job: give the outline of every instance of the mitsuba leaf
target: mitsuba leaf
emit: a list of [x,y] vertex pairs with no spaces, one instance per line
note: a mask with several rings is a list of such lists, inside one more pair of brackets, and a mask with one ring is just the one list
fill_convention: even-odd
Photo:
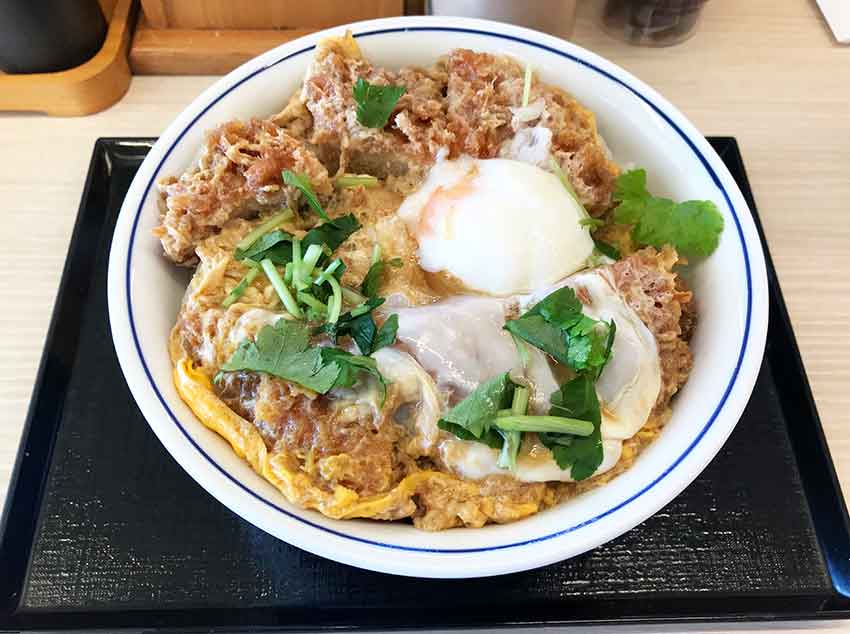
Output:
[[614,213],[615,222],[633,225],[630,236],[640,246],[650,245],[660,248],[667,244],[674,246],[684,256],[708,256],[716,250],[724,225],[723,217],[713,202],[705,200],[691,200],[677,203],[670,199],[652,196],[646,188],[646,170],[638,169],[623,173],[617,179],[613,199],[620,202]]
[[313,244],[324,245],[331,251],[335,251],[343,242],[361,227],[360,223],[353,214],[338,217],[322,224],[308,231],[302,239],[302,245],[304,249]]
[[236,260],[243,260],[248,259],[255,262],[259,262],[267,258],[277,265],[284,265],[292,260],[292,244],[293,236],[285,231],[279,230],[275,230],[259,238],[245,250],[236,249],[234,256]]
[[490,421],[495,418],[496,414],[499,410],[510,406],[515,386],[506,372],[482,383],[471,393],[447,413],[440,422],[442,430],[452,426],[447,423],[461,427],[475,439],[480,440],[489,428]]
[[320,203],[307,176],[303,174],[299,175],[288,169],[282,171],[282,178],[285,184],[294,187],[300,191],[307,201],[310,207],[326,222],[330,220]]
[[356,103],[356,116],[359,123],[365,127],[374,128],[381,128],[386,125],[396,103],[406,90],[405,86],[381,85],[374,85],[360,77],[353,86],[353,96]]
[[601,464],[603,457],[601,437],[601,417],[599,403],[594,384],[594,377],[589,374],[582,374],[566,383],[550,397],[551,406],[549,415],[576,418],[594,423],[594,432],[589,436],[585,437],[551,434],[539,434],[542,443],[550,449],[560,469],[571,468],[571,475],[574,480],[579,481],[590,477]]
[[606,242],[599,240],[594,239],[594,243],[597,250],[602,254],[614,260],[619,260],[621,255],[618,249],[614,246]]
[[453,434],[458,438],[462,440],[481,442],[494,449],[501,449],[503,442],[503,438],[499,432],[494,429],[490,429],[482,433],[481,437],[477,437],[462,426],[443,419],[438,420],[438,427],[443,430]]
[[372,352],[376,351],[383,347],[390,346],[395,342],[398,328],[398,314],[392,314],[384,322],[379,329],[373,343]]
[[386,262],[382,260],[378,260],[371,265],[360,287],[361,293],[367,297],[376,297],[378,293],[386,266]]
[[577,371],[592,369],[604,366],[610,351],[608,343],[613,324],[600,321],[588,317],[581,312],[582,305],[571,288],[563,287],[550,294],[517,319],[507,321],[505,327],[508,331],[553,357],[557,361]]
[[337,339],[342,336],[350,336],[355,342],[362,355],[369,355],[384,347],[394,344],[398,325],[398,316],[394,314],[389,316],[382,326],[378,328],[372,315],[373,310],[385,302],[384,298],[370,298],[365,305],[366,311],[352,317],[351,311],[344,313],[335,324],[325,323],[313,332],[326,332],[336,344]]
[[281,320],[273,326],[265,326],[258,333],[254,341],[248,340],[243,341],[227,362],[221,367],[221,371],[250,371],[266,373],[300,385],[316,392],[324,394],[334,387],[349,387],[354,384],[362,371],[376,376],[383,383],[373,359],[351,354],[343,350],[309,346],[310,329],[302,322]]
[[[259,262],[267,258],[280,267],[292,261],[292,235],[282,230],[275,230],[259,238],[245,250],[236,250],[234,258],[238,260],[248,259]],[[330,221],[313,228],[305,234],[301,241],[303,250],[313,244],[324,245],[332,253],[351,235],[361,227],[355,216],[349,214]],[[317,262],[317,267],[321,268],[327,264],[329,257],[323,254]]]

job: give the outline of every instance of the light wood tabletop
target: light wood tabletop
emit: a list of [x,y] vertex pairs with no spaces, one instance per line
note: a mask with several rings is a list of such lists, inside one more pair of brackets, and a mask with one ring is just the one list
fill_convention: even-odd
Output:
[[[711,0],[697,34],[689,41],[669,49],[636,48],[614,40],[602,32],[597,23],[598,1],[581,2],[574,40],[636,74],[675,104],[707,135],[733,135],[738,139],[837,470],[845,490],[850,490],[850,271],[847,261],[850,250],[850,46],[837,45],[813,0]],[[94,140],[102,136],[156,136],[189,101],[216,79],[211,77],[136,77],[125,97],[111,109],[93,116],[69,119],[30,115],[0,114],[4,167],[0,172],[0,234],[4,237],[0,260],[0,286],[6,306],[0,315],[0,500],[8,484]]]

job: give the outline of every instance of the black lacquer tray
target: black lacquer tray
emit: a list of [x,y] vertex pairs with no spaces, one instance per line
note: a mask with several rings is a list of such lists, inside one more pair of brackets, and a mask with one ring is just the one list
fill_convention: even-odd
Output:
[[[768,262],[771,314],[765,362],[746,412],[727,444],[702,475],[662,511],[623,536],[583,556],[533,571],[492,578],[464,580],[418,580],[368,572],[321,559],[278,541],[237,517],[196,485],[164,450],[137,410],[117,364],[107,320],[106,283],[108,249],[118,210],[132,178],[150,146],[149,139],[102,139],[96,144],[7,503],[0,542],[0,630],[54,629],[251,630],[481,626],[606,622],[812,618],[850,616],[850,542],[847,516],[772,265]],[[735,139],[710,139],[755,209]]]

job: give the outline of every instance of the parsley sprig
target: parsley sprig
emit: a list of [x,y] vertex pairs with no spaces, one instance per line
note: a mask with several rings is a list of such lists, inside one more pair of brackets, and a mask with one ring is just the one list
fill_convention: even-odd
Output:
[[646,170],[636,169],[621,174],[617,179],[614,200],[620,202],[614,212],[614,220],[619,223],[634,225],[631,231],[631,237],[638,246],[650,245],[660,248],[667,244],[674,246],[681,254],[690,257],[704,257],[712,254],[717,247],[724,225],[723,217],[713,202],[705,200],[691,200],[678,203],[666,198],[652,196],[646,188]]
[[365,127],[374,128],[383,128],[387,123],[395,105],[406,90],[405,86],[383,85],[371,84],[362,78],[358,78],[353,88],[353,96],[356,103],[356,116],[359,123]]
[[545,416],[527,415],[528,389],[513,382],[506,372],[483,383],[449,411],[438,422],[438,427],[464,440],[481,442],[495,449],[500,449],[499,467],[514,469],[523,433],[531,432],[546,433],[558,438],[566,436],[573,437],[589,436],[596,432],[595,426],[589,421],[552,413]]
[[607,361],[610,345],[616,329],[613,321],[607,323],[590,318],[583,314],[581,309],[582,305],[572,288],[564,287],[550,294],[517,319],[507,321],[504,329],[550,355],[557,361],[577,371],[592,370],[598,375]]
[[254,341],[243,341],[227,362],[221,366],[221,372],[244,371],[263,372],[300,385],[321,394],[325,394],[335,387],[351,387],[359,380],[362,372],[376,377],[383,387],[383,381],[374,358],[353,354],[337,348],[310,346],[310,328],[305,322],[281,319],[273,326],[264,326],[258,333]]

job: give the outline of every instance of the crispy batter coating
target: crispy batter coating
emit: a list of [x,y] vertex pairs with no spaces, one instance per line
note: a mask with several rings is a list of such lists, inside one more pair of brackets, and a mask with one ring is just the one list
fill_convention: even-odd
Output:
[[227,221],[235,218],[256,216],[259,212],[293,204],[298,198],[297,190],[282,184],[281,171],[287,169],[307,175],[317,192],[329,193],[332,189],[326,169],[301,141],[270,121],[252,119],[248,122],[234,121],[223,124],[208,134],[198,164],[180,176],[162,179],[158,184],[162,201],[161,224],[154,232],[161,240],[166,255],[176,263],[191,264],[196,261],[194,249],[202,240],[217,232]]

